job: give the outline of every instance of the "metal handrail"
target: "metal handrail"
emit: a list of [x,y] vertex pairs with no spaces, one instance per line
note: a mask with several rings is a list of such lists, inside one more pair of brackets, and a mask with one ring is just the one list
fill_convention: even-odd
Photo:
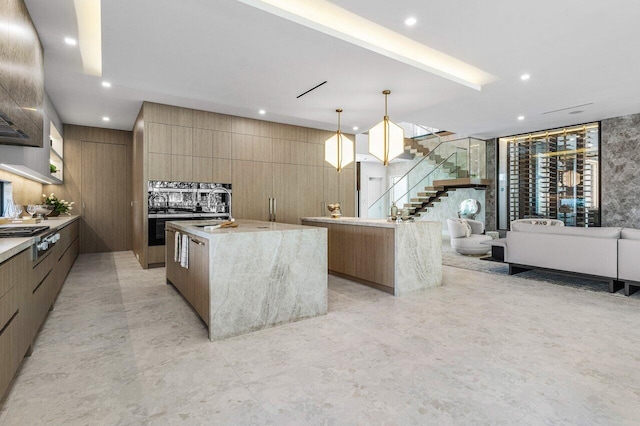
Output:
[[[417,167],[424,161],[437,151],[441,145],[447,144],[458,141],[468,139],[470,138],[460,138],[448,141],[442,141],[435,146],[432,150],[405,173],[398,181],[401,181],[407,176]],[[368,206],[370,207],[374,205],[384,197],[389,192],[394,188],[396,184],[394,184],[377,199],[372,203]],[[438,168],[439,164],[434,167],[434,170]],[[459,148],[467,150],[461,147]]]

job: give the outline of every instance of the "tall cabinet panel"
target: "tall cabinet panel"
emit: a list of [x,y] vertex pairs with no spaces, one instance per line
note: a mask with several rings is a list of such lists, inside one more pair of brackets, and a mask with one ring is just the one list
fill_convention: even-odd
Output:
[[87,142],[82,142],[82,213],[83,217],[81,235],[81,251],[84,253],[122,251],[128,249],[126,230],[124,218],[129,210],[126,194],[127,158],[126,146],[122,145]]
[[273,197],[273,165],[269,163],[250,161],[234,161],[232,170],[233,198],[232,205],[234,217],[257,220],[269,220],[269,199]]

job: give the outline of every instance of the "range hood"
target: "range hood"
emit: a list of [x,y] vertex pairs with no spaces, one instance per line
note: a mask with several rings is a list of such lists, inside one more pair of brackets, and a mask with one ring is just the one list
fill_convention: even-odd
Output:
[[0,142],[7,143],[17,143],[22,144],[30,139],[28,135],[17,127],[6,115],[0,112]]

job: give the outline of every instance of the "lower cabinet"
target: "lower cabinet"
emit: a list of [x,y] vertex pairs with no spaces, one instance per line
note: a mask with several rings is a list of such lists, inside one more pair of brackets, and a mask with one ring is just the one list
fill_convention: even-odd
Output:
[[44,256],[33,262],[31,246],[0,264],[0,398],[5,394],[24,356],[28,353],[39,330],[51,309],[64,281],[79,252],[78,221],[75,221],[60,230],[61,240]]
[[167,228],[166,233],[166,278],[184,297],[206,324],[209,325],[209,244],[207,240],[187,234],[182,234],[188,236],[188,268],[183,268],[178,261],[174,261],[175,245],[175,229]]

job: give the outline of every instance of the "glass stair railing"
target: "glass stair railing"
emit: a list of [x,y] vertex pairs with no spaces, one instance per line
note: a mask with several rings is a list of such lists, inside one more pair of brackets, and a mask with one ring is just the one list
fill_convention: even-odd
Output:
[[448,192],[442,188],[434,187],[434,182],[468,178],[482,178],[485,173],[486,153],[484,141],[471,138],[464,138],[451,141],[441,142],[435,145],[428,153],[414,164],[409,171],[399,178],[393,179],[391,187],[380,196],[368,209],[368,218],[385,218],[389,216],[391,206],[394,202],[400,211],[404,210],[402,216],[411,216],[425,211]]

